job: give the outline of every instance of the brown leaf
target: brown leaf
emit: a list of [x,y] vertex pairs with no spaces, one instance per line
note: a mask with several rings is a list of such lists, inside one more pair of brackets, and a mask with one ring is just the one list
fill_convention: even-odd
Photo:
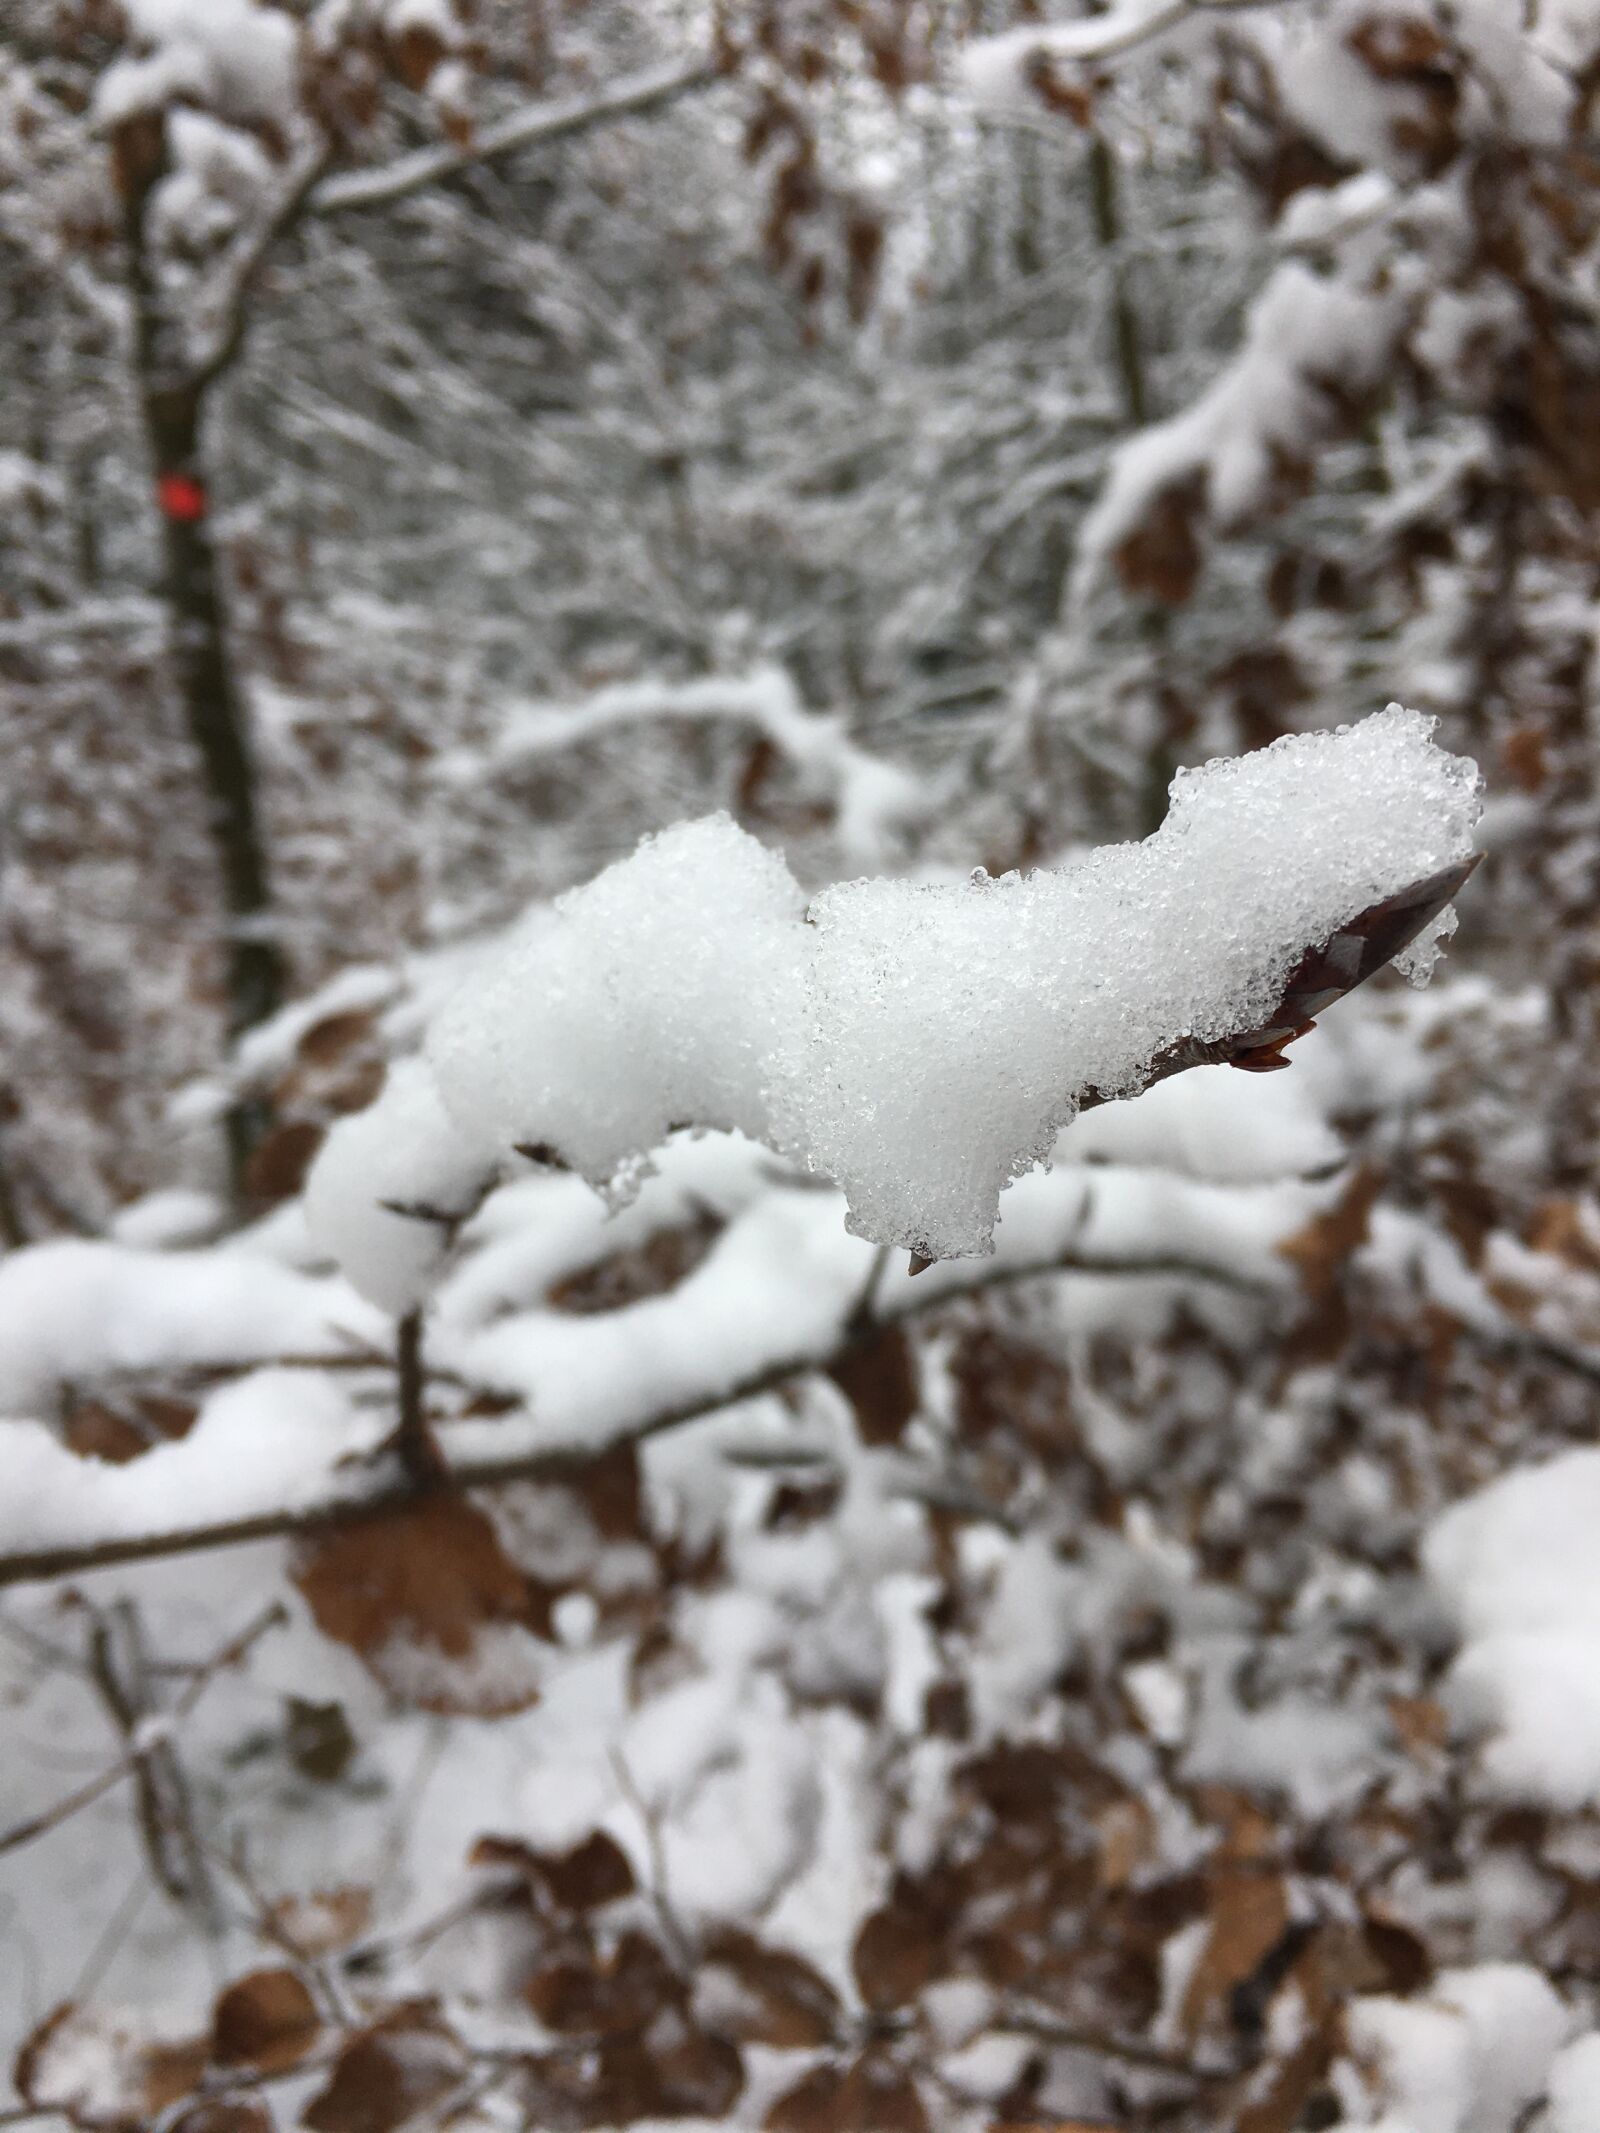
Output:
[[771,1948],[740,1928],[726,1927],[706,1942],[696,1980],[697,2006],[707,2027],[738,2041],[786,2049],[818,2047],[833,2040],[840,2017],[838,1998],[825,1978],[802,1958],[788,1951]]
[[343,1774],[355,1751],[356,1743],[343,1708],[338,1702],[317,1703],[290,1696],[285,1704],[285,1748],[292,1763],[304,1775],[319,1783],[335,1783]]
[[928,2133],[928,2117],[911,2076],[891,2058],[868,2051],[845,2070],[826,2063],[813,2068],[771,2106],[763,2123],[768,2133]]
[[636,1883],[631,1864],[622,1848],[604,1831],[596,1831],[565,1853],[541,1852],[516,1840],[486,1835],[476,1841],[469,1856],[472,1865],[509,1867],[539,1885],[560,1909],[580,1914],[600,1907],[633,1893]]
[[593,2049],[531,2056],[523,2065],[523,2108],[526,2122],[543,2128],[620,2127],[644,2118],[723,2118],[736,2102],[744,2084],[744,2064],[736,2047],[727,2039],[695,2029],[672,2011],[645,2033],[633,2032],[601,2039]]
[[151,1448],[152,1440],[130,1419],[99,1401],[90,1399],[77,1404],[63,1421],[61,1434],[66,1447],[77,1456],[114,1464],[130,1463]]
[[720,1217],[706,1209],[691,1223],[658,1231],[641,1244],[623,1249],[556,1282],[547,1292],[547,1302],[557,1310],[584,1316],[613,1311],[667,1292],[679,1285],[706,1258],[724,1225]]
[[1362,1947],[1373,1968],[1372,1982],[1365,1989],[1402,1996],[1417,1992],[1433,1975],[1433,1962],[1425,1942],[1410,1926],[1375,1909],[1369,1909],[1362,1920]]
[[322,2024],[309,1990],[295,1971],[280,1967],[255,1971],[227,1986],[217,1999],[213,2016],[212,2056],[220,2067],[247,2066],[261,2072],[278,2073],[299,2063],[316,2045]]
[[340,2052],[329,2079],[302,2112],[301,2123],[315,2133],[389,2133],[439,2101],[461,2082],[471,2065],[458,2039],[428,2001],[404,2004],[351,2038]]
[[1540,1201],[1524,1230],[1525,1241],[1532,1250],[1560,1257],[1569,1265],[1588,1271],[1600,1271],[1600,1245],[1582,1204],[1571,1199],[1555,1197]]
[[1527,721],[1507,732],[1500,745],[1501,760],[1509,778],[1522,791],[1532,793],[1541,790],[1549,779],[1548,736],[1542,722]]
[[30,2108],[60,2111],[76,2125],[91,2129],[135,2128],[189,2094],[204,2074],[210,2050],[206,2038],[176,2041],[154,2037],[140,2027],[136,2019],[64,2003],[32,2031],[19,2050],[13,2069],[14,2086]]
[[1154,1850],[1156,1833],[1154,1819],[1148,1807],[1136,1796],[1130,1796],[1108,1803],[1094,1817],[1100,1841],[1099,1881],[1102,1888],[1112,1890],[1123,1887]]
[[1301,1230],[1277,1243],[1275,1250],[1296,1266],[1303,1289],[1314,1303],[1324,1302],[1335,1288],[1349,1258],[1369,1235],[1371,1212],[1382,1186],[1382,1174],[1371,1164],[1362,1164],[1354,1171],[1332,1206],[1310,1220]]
[[898,1443],[906,1426],[918,1409],[920,1388],[914,1353],[903,1327],[885,1326],[864,1342],[851,1347],[833,1364],[828,1374],[851,1403],[862,1443],[876,1447]]
[[409,22],[396,34],[387,38],[389,65],[396,76],[409,90],[418,91],[425,89],[433,73],[446,56],[447,47],[435,29],[425,22]]
[[376,1009],[360,1009],[336,1012],[322,1017],[303,1030],[296,1047],[296,1058],[304,1064],[320,1068],[332,1066],[373,1033],[377,1019]]
[[1181,2019],[1185,2035],[1193,2039],[1239,1985],[1243,1984],[1277,1945],[1289,1921],[1287,1891],[1281,1875],[1244,1868],[1224,1868],[1210,1882],[1208,1931],[1184,1998]]
[[853,1973],[865,2004],[877,2014],[908,2005],[939,1972],[947,1954],[944,1941],[952,1921],[940,1912],[908,1877],[900,1877],[888,1902],[869,1916],[859,1929],[852,1954]]
[[1204,471],[1169,484],[1151,500],[1140,523],[1119,544],[1112,558],[1126,589],[1174,607],[1188,601],[1198,579],[1203,559],[1198,528],[1204,517],[1207,485]]
[[1425,1755],[1443,1748],[1448,1738],[1450,1721],[1443,1707],[1435,1698],[1424,1696],[1410,1697],[1394,1696],[1389,1699],[1388,1708],[1392,1723],[1406,1748],[1412,1755]]
[[274,2122],[271,2112],[264,2103],[236,2098],[215,2098],[193,2103],[167,2124],[166,2133],[274,2133]]
[[684,1988],[658,1944],[635,1929],[625,1934],[609,1958],[559,1961],[536,1973],[524,1987],[524,1996],[535,2015],[549,2029],[560,2035],[611,2036],[645,2028],[662,2008],[681,2002]]
[[301,1545],[292,1574],[322,1633],[353,1649],[390,1691],[421,1708],[488,1717],[524,1709],[537,1700],[535,1639],[549,1631],[548,1599],[507,1556],[488,1517],[461,1496],[443,1495],[352,1523]]
[[298,1194],[324,1136],[323,1127],[309,1120],[288,1120],[274,1129],[255,1147],[244,1172],[244,1187],[251,1201],[262,1206],[275,1205]]
[[1294,2133],[1294,2129],[1308,2122],[1303,2113],[1314,2092],[1323,2084],[1331,2066],[1343,2048],[1343,2023],[1336,2014],[1306,2035],[1272,2070],[1264,2092],[1241,2111],[1236,2122],[1236,2133]]
[[979,1325],[962,1337],[950,1360],[950,1372],[958,1395],[957,1417],[964,1441],[982,1440],[997,1433],[1012,1435],[1047,1452],[1067,1449],[1074,1443],[1070,1373],[1063,1364],[1043,1350],[989,1326]]

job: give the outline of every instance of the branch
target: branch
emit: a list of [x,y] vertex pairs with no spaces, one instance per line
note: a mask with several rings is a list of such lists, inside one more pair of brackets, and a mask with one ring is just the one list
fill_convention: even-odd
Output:
[[[0,1855],[49,1832],[100,1798],[124,1778],[134,1774],[158,1737],[148,1724],[141,1730],[136,1722],[134,1734],[135,1745],[96,1776],[52,1806],[0,1832]],[[287,1621],[287,1611],[281,1602],[272,1602],[245,1627],[196,1668],[164,1724],[177,1725],[192,1712],[213,1680],[225,1669],[238,1663],[265,1632]]]
[[[376,1516],[418,1498],[418,1485],[398,1458],[385,1471],[356,1474],[335,1483],[317,1500],[232,1519],[0,1555],[0,1587],[261,1539],[306,1534]],[[559,1482],[583,1473],[592,1462],[623,1443],[641,1443],[687,1426],[836,1364],[864,1335],[855,1299],[841,1315],[831,1339],[769,1361],[732,1384],[659,1410],[593,1446],[452,1455],[444,1445],[442,1481],[458,1488],[492,1487],[515,1481]],[[1057,1274],[1190,1281],[1265,1300],[1279,1293],[1280,1285],[1229,1266],[1173,1253],[1141,1256],[1091,1255],[1070,1249],[1043,1259],[1010,1264],[993,1261],[945,1262],[930,1293],[903,1295],[865,1326],[867,1336],[880,1324],[911,1322],[965,1298]]]
[[196,389],[203,389],[234,362],[243,344],[249,313],[249,302],[271,250],[293,229],[307,211],[315,188],[326,172],[332,155],[331,144],[324,142],[306,152],[289,179],[275,207],[245,241],[234,258],[229,286],[219,305],[220,320],[214,345],[195,367],[191,382]]
[[349,172],[325,178],[309,192],[308,211],[319,216],[389,204],[468,169],[484,165],[523,148],[577,135],[606,122],[656,110],[717,80],[719,71],[707,60],[694,60],[648,69],[587,97],[572,97],[542,102],[484,129],[471,146],[439,145],[414,152],[374,170]]

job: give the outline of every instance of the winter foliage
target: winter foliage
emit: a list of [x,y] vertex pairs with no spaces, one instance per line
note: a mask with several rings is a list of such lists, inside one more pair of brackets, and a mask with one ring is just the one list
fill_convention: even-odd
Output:
[[668,2125],[791,2133],[1594,2133],[1600,2126],[1600,1600],[1593,1575],[1600,1333],[1596,686],[1600,10],[1589,0],[962,0],[14,0],[0,17],[0,1110],[0,2064],[0,2118],[107,2133],[552,2133]]

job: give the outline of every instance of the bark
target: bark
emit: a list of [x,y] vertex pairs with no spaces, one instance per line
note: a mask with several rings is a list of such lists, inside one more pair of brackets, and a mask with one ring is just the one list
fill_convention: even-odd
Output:
[[[216,372],[191,369],[163,298],[148,245],[146,223],[150,196],[166,165],[162,121],[139,118],[119,129],[113,155],[124,202],[128,273],[133,310],[134,360],[141,415],[161,517],[163,546],[160,592],[168,613],[171,668],[202,777],[207,825],[218,865],[227,920],[224,962],[229,1031],[236,1035],[273,1014],[284,997],[284,965],[269,929],[274,901],[261,827],[247,713],[232,653],[228,618],[210,519],[205,444],[207,402]],[[236,1185],[267,1120],[262,1106],[241,1104],[228,1118],[229,1150]]]

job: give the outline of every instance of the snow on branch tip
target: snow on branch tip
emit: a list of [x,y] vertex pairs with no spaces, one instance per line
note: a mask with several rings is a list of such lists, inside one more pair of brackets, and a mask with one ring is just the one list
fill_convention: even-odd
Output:
[[924,1261],[989,1253],[1003,1189],[1049,1157],[1059,1132],[1084,1107],[1127,1096],[1187,1066],[1224,1060],[1258,1069],[1284,1064],[1282,1048],[1336,998],[1390,960],[1421,983],[1455,922],[1448,901],[1470,872],[1480,799],[1476,766],[1435,747],[1432,720],[1394,705],[1363,722],[1179,773],[1163,827],[1142,843],[1100,848],[1052,870],[954,881],[871,879],[836,884],[809,901],[782,859],[721,815],[677,826],[520,924],[433,1018],[421,1058],[397,1067],[375,1105],[335,1128],[310,1175],[307,1206],[314,1233],[359,1289],[391,1312],[419,1303],[449,1249],[452,1223],[411,1220],[409,1206],[466,1213],[514,1149],[545,1150],[619,1204],[630,1197],[662,1142],[681,1129],[738,1131],[841,1188],[853,1232]]

